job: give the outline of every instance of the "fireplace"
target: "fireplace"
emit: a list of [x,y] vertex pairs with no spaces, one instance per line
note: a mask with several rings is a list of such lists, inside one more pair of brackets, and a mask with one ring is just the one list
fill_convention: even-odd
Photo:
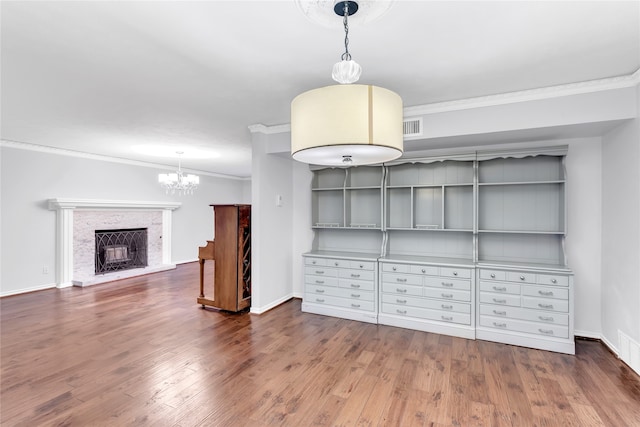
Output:
[[132,229],[100,230],[95,230],[95,273],[100,274],[137,268],[142,268],[147,266],[147,228],[134,228]]
[[[71,286],[89,286],[129,277],[133,277],[176,268],[171,259],[172,211],[179,208],[180,202],[161,202],[58,198],[48,200],[49,208],[56,211],[56,286],[60,288]],[[105,231],[140,229],[147,228],[146,245],[142,246],[146,254],[146,261],[140,268],[129,268],[125,270],[115,270],[110,267],[118,266],[122,267],[126,258],[132,258],[132,252],[128,246],[125,252],[122,242],[108,243],[112,246],[108,252],[109,271],[96,274],[96,241],[95,234],[96,230]],[[139,254],[139,244],[134,250]]]

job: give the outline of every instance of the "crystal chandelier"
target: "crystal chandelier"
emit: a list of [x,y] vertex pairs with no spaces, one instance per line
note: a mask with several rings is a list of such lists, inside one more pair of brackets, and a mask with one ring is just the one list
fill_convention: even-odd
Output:
[[181,169],[181,156],[185,152],[179,151],[175,153],[178,155],[178,169],[176,173],[158,174],[158,181],[165,189],[167,194],[175,194],[176,192],[180,195],[187,194],[192,195],[194,190],[199,186],[199,176],[191,174],[184,174]]

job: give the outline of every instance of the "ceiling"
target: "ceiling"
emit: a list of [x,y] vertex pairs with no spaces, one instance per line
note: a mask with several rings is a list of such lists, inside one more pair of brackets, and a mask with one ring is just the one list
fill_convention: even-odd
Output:
[[[333,29],[310,21],[292,1],[147,1],[63,2],[1,1],[1,139],[167,165],[176,165],[175,151],[184,151],[183,166],[193,170],[244,177],[251,175],[251,135],[247,126],[254,124],[275,125],[289,123],[290,101],[301,92],[331,84],[331,68],[344,50],[340,17]],[[351,20],[349,52],[364,67],[360,83],[379,85],[398,92],[407,107],[632,74],[640,67],[640,2],[636,1],[497,1],[396,1],[381,18],[364,24]],[[211,155],[207,158],[191,158],[195,151]],[[330,7],[333,1],[314,0]]]

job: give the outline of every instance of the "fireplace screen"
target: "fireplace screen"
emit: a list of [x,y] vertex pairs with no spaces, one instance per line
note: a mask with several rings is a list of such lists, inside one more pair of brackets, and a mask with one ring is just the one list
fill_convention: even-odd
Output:
[[138,229],[98,230],[95,231],[95,274],[101,274],[116,271],[143,267],[147,266],[147,228],[140,228]]

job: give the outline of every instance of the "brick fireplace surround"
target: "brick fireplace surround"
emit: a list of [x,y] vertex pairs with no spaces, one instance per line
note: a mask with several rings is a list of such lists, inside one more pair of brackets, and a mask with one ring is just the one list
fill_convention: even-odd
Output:
[[[56,287],[61,288],[71,286],[86,286],[176,268],[171,262],[171,229],[172,211],[181,206],[180,202],[156,202],[57,198],[48,200],[49,210],[56,210]],[[94,232],[98,229],[138,228],[148,228],[148,267],[138,268],[96,275],[94,262],[95,250]]]

